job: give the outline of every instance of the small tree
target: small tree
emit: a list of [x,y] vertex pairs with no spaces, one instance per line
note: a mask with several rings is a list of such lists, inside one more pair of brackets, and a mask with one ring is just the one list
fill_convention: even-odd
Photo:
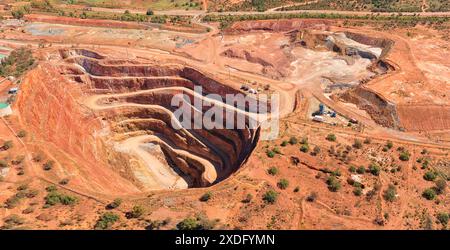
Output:
[[283,190],[287,188],[289,185],[289,181],[285,179],[281,179],[277,184],[278,187]]
[[278,193],[273,190],[270,190],[266,192],[263,196],[263,200],[267,203],[271,204],[275,203],[278,197]]

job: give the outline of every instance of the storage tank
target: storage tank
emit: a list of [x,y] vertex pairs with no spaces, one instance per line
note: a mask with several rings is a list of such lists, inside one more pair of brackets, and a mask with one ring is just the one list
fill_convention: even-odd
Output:
[[0,103],[0,117],[4,117],[5,116],[10,115],[12,114],[12,110],[9,104],[7,103]]

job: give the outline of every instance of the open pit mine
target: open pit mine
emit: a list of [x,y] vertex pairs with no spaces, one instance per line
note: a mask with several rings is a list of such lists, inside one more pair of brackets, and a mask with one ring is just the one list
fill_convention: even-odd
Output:
[[[0,142],[3,146],[0,153],[0,227],[4,228],[81,229],[183,229],[188,221],[194,220],[197,229],[408,229],[446,227],[442,213],[448,213],[450,197],[446,188],[450,175],[450,69],[448,36],[442,30],[419,24],[411,28],[396,26],[384,31],[373,21],[362,24],[337,18],[302,18],[209,22],[201,21],[208,13],[194,14],[188,26],[103,20],[96,25],[96,19],[29,14],[21,20],[10,19],[1,21],[0,54],[2,61],[0,84]],[[212,112],[211,107],[220,108],[209,121],[202,118]],[[275,121],[276,127],[262,126],[268,120]],[[237,96],[236,102],[227,102],[225,96]],[[252,104],[264,105],[265,109],[255,109]],[[179,116],[181,110],[188,112],[191,116]],[[231,18],[225,14],[212,13],[220,17]],[[104,223],[106,219],[114,217],[114,222]],[[228,123],[243,125],[227,128]],[[206,105],[194,105],[199,100]]]

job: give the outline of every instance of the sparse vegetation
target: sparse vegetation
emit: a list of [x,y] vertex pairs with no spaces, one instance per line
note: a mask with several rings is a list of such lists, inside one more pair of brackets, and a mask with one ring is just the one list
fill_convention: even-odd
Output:
[[307,196],[306,200],[309,202],[313,202],[317,199],[318,195],[317,192],[312,192]]
[[23,47],[12,51],[9,56],[1,61],[0,66],[0,75],[4,77],[13,76],[18,77],[28,70],[34,65],[34,61],[31,50]]

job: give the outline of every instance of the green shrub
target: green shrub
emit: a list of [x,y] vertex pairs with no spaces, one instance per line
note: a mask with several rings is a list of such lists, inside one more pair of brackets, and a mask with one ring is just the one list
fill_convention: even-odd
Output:
[[59,183],[61,185],[67,185],[69,183],[69,179],[67,178],[62,179]]
[[244,203],[250,203],[253,198],[253,195],[251,194],[247,194],[246,197],[241,201]]
[[119,207],[122,203],[123,202],[121,198],[117,198],[115,199],[109,204],[107,206],[108,209],[114,209]]
[[23,138],[26,137],[27,134],[25,130],[20,130],[17,134],[17,135],[19,138]]
[[317,155],[321,152],[321,148],[319,146],[315,146],[313,150],[313,155]]
[[72,205],[76,203],[77,203],[78,199],[76,197],[64,194],[62,194],[56,191],[51,191],[53,192],[49,192],[45,198],[45,205],[46,203],[47,207],[52,206],[59,204],[66,205]]
[[329,176],[327,180],[328,188],[331,192],[336,192],[340,190],[341,186],[340,182],[333,176]]
[[430,181],[434,181],[436,179],[437,175],[437,173],[433,171],[429,171],[425,173],[423,177],[425,180]]
[[212,192],[209,191],[205,193],[200,197],[200,201],[205,202],[211,199],[212,197]]
[[360,141],[362,140],[356,139],[354,141],[353,147],[357,149],[361,149],[363,146],[362,142]]
[[338,169],[335,170],[330,173],[332,176],[337,176],[337,177],[342,175],[341,171]]
[[367,137],[366,139],[365,137],[364,144],[371,144],[371,139]]
[[351,165],[353,166],[350,166],[348,170],[350,171],[348,172],[355,173],[356,173],[356,169],[357,170],[355,166]]
[[372,163],[369,165],[369,169],[370,173],[376,176],[378,176],[380,173],[380,166],[376,165],[378,164]]
[[282,147],[286,147],[289,143],[288,141],[284,141],[280,144]]
[[424,190],[422,194],[422,196],[428,200],[432,200],[435,199],[436,195],[437,195],[435,190],[431,188],[427,188],[429,189]]
[[388,187],[388,189],[384,192],[383,196],[385,200],[391,202],[395,201],[397,193],[396,187],[393,185],[391,183]]
[[447,185],[445,180],[441,178],[439,178],[439,179],[435,181],[436,188],[436,192],[439,194],[440,194],[444,193]]
[[360,187],[356,187],[353,191],[354,195],[357,196],[361,196],[362,194],[362,188]]
[[151,16],[154,15],[154,11],[151,9],[147,9],[146,14],[147,16]]
[[306,153],[309,151],[309,146],[307,144],[303,144],[300,148],[300,151]]
[[269,158],[273,158],[275,156],[275,152],[271,151],[272,150],[268,150],[267,149],[266,154]]
[[318,195],[317,192],[311,192],[306,199],[308,202],[313,202],[317,199]]
[[280,172],[279,171],[277,167],[270,167],[267,171],[269,175],[275,176],[276,175]]
[[362,166],[358,167],[359,168],[355,171],[359,174],[363,174],[367,171],[366,170],[364,166]]
[[51,185],[47,187],[46,186],[46,191],[49,192],[53,192],[57,191],[57,187],[55,185]]
[[296,193],[300,191],[300,187],[298,186],[296,186],[293,191],[294,192]]
[[5,141],[3,145],[3,149],[6,150],[7,150],[13,147],[13,142],[10,140],[6,141]]
[[440,223],[445,226],[447,225],[450,218],[450,215],[447,213],[442,212],[437,214],[437,218]]
[[263,196],[263,200],[267,203],[271,204],[275,203],[278,197],[278,193],[273,190],[270,190],[266,192]]
[[276,154],[281,154],[281,152],[279,148],[277,147],[275,147],[271,150]]
[[292,145],[294,145],[298,143],[298,139],[296,137],[292,137],[289,139],[289,143]]
[[138,205],[137,205],[133,207],[132,210],[127,213],[127,218],[131,219],[134,218],[139,218],[143,215],[145,211],[144,208]]
[[326,140],[334,142],[335,140],[336,142],[337,137],[336,139],[336,135],[332,134],[328,134],[326,138]]
[[176,225],[176,228],[179,230],[199,230],[200,228],[200,226],[197,219],[189,217],[189,218],[184,219]]
[[404,151],[400,153],[399,159],[402,161],[408,161],[410,157],[410,153],[408,151]]
[[392,149],[393,147],[393,142],[391,141],[387,141],[386,146],[388,149]]
[[0,168],[7,168],[9,166],[7,162],[3,160],[0,160]]
[[112,212],[106,212],[99,218],[94,228],[97,230],[103,230],[110,229],[114,223],[115,224],[119,219],[119,216],[116,214]]
[[277,184],[278,187],[283,190],[287,188],[289,185],[289,181],[285,179],[281,179]]
[[54,161],[52,160],[47,161],[43,166],[43,169],[46,171],[48,171],[52,169],[54,165]]

